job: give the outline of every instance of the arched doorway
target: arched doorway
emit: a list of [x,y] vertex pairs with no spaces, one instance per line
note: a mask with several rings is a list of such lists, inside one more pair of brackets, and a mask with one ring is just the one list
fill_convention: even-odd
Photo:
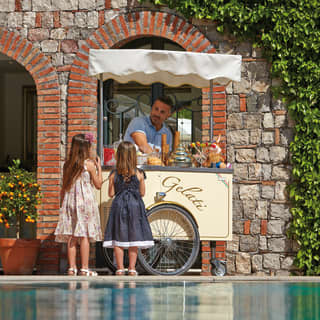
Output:
[[36,85],[33,79],[26,69],[11,58],[5,55],[0,53],[0,121],[1,121],[0,128],[1,133],[0,146],[0,165],[1,171],[6,171],[8,166],[13,159],[17,158],[21,159],[22,167],[35,172],[37,165],[37,100]]

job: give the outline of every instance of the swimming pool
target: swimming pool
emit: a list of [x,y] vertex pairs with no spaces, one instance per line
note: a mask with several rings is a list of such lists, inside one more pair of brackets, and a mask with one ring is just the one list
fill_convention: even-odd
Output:
[[176,282],[162,282],[118,281],[114,282],[96,281],[71,281],[60,283],[0,283],[0,320],[63,319],[152,320],[156,319],[163,320],[188,319],[192,320],[229,319],[245,320],[256,319],[291,319],[320,319],[320,283],[292,282],[190,282],[186,281]]

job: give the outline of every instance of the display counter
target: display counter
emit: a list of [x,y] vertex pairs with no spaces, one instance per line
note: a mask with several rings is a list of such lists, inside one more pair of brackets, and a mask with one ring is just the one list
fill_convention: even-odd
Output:
[[[171,204],[181,208],[188,212],[194,221],[199,231],[200,240],[232,240],[232,169],[202,168],[188,168],[153,166],[147,166],[145,165],[140,167],[146,172],[146,193],[143,198],[147,211],[162,204]],[[104,232],[112,200],[108,196],[108,176],[113,167],[103,167],[103,185],[97,196],[100,204],[101,223]]]

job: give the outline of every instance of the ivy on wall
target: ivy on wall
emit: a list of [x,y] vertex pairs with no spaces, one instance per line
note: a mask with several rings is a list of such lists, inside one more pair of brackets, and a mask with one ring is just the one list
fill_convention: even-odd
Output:
[[155,0],[150,1],[156,5],[165,5],[180,12],[185,16],[200,19],[208,19],[216,22],[218,32],[228,32],[240,40],[249,39],[256,46],[263,48],[265,56],[272,64],[271,73],[273,77],[282,79],[282,85],[274,89],[274,94],[281,96],[286,103],[291,117],[295,122],[295,136],[290,148],[293,167],[293,180],[289,188],[289,194],[292,201],[292,214],[293,218],[290,230],[292,237],[297,240],[300,246],[296,259],[296,265],[308,275],[320,275],[320,113],[319,109],[320,103],[320,7],[318,0]]

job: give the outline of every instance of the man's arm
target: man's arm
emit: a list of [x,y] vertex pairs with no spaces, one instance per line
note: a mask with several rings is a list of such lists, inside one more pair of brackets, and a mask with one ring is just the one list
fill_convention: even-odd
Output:
[[145,153],[149,153],[152,152],[152,149],[150,145],[148,144],[146,135],[143,133],[138,131],[131,133],[131,136],[135,143],[139,148],[141,152]]
[[148,144],[145,127],[145,122],[143,118],[139,117],[140,118],[135,118],[130,122],[125,134],[124,140],[133,142],[134,143],[139,147],[140,151],[144,153],[148,153],[152,152],[152,147]]

